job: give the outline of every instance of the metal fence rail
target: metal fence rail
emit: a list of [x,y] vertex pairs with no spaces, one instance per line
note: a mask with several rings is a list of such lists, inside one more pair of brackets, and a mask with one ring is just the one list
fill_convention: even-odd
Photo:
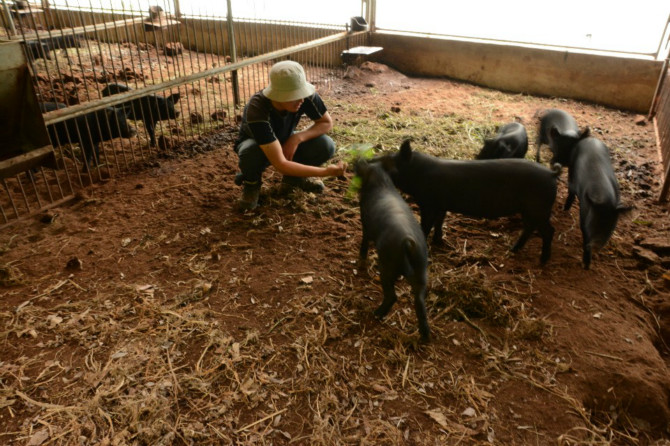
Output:
[[198,135],[226,129],[234,131],[239,110],[249,97],[266,85],[270,66],[277,60],[289,58],[303,63],[311,83],[324,86],[332,77],[342,75],[341,52],[351,46],[364,45],[367,39],[366,32],[349,33],[345,26],[238,18],[201,14],[169,15],[173,4],[156,2],[149,10],[134,9],[126,3],[125,9],[112,9],[103,4],[80,7],[54,8],[24,4],[21,11],[13,10],[2,0],[4,11],[14,19],[5,22],[4,32],[6,40],[22,40],[34,88],[54,150],[54,169],[41,166],[2,179],[5,196],[0,198],[0,226],[55,205],[73,196],[77,190],[103,178],[129,171],[132,167],[179,146]]
[[670,190],[670,78],[669,80],[670,71],[668,68],[668,61],[666,60],[663,72],[660,78],[656,96],[653,103],[651,113],[657,137],[657,142],[662,160],[663,170],[663,184],[660,195],[659,200],[664,201],[668,199],[668,194]]

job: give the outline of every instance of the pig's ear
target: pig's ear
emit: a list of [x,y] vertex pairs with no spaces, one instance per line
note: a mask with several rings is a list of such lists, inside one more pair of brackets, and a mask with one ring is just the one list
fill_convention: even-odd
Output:
[[552,138],[556,138],[560,137],[560,131],[554,126],[552,126],[550,130],[550,135]]
[[174,103],[178,102],[180,98],[180,93],[174,93],[176,94],[172,94],[168,99],[172,101]]
[[410,144],[410,140],[404,140],[401,146],[400,150],[400,154],[401,158],[408,160],[411,158],[412,150]]
[[590,127],[586,126],[588,127],[585,127],[581,134],[580,133],[579,140],[584,139],[590,136]]
[[501,155],[503,155],[507,157],[510,157],[512,153],[512,149],[510,145],[506,142],[504,141],[500,141],[500,143],[499,143],[502,150],[501,151]]
[[355,163],[354,168],[355,174],[362,177],[365,177],[370,167],[369,166],[367,162],[367,161],[362,158],[359,158]]

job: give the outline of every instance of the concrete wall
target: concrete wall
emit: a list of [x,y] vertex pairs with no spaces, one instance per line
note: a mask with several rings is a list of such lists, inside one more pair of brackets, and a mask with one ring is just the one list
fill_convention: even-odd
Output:
[[372,37],[372,45],[385,48],[375,59],[408,75],[427,76],[443,76],[505,91],[578,99],[622,109],[645,113],[649,110],[663,61],[646,60],[609,55],[526,47],[504,44],[442,39],[375,33]]
[[[663,61],[658,61],[604,54],[559,50],[547,48],[441,38],[434,38],[378,33],[371,33],[368,45],[384,47],[383,51],[375,55],[375,59],[409,75],[447,77],[501,90],[547,96],[571,98],[644,113],[649,111]],[[209,19],[182,19],[180,24],[155,33],[145,31],[142,25],[123,24],[118,27],[97,27],[95,34],[98,38],[112,42],[121,41],[147,42],[154,44],[180,40],[185,47],[202,51],[230,54],[225,21]],[[290,27],[280,24],[248,24],[235,22],[235,30],[238,55],[246,57],[265,53],[327,35],[334,32],[307,26]],[[74,14],[50,9],[47,22],[64,26],[81,26],[122,19],[120,15],[112,16],[105,14],[78,12]],[[300,62],[306,63],[310,60],[331,65],[339,63],[339,55],[348,43],[343,41],[324,48],[308,50],[297,56]],[[360,45],[358,37],[348,44]]]

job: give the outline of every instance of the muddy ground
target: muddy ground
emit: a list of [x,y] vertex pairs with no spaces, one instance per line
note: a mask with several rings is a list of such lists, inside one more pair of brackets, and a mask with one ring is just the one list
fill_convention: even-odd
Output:
[[[201,150],[170,152],[131,174],[118,175],[84,190],[73,202],[4,229],[0,234],[0,334],[0,443],[139,445],[178,444],[501,444],[667,444],[670,382],[668,370],[670,236],[667,203],[658,203],[661,174],[653,127],[635,114],[571,100],[504,93],[444,79],[411,78],[384,66],[372,65],[318,86],[335,121],[334,139],[343,150],[353,143],[369,143],[379,151],[395,150],[403,137],[413,136],[415,149],[432,152],[441,135],[431,133],[431,122],[448,117],[483,127],[521,120],[534,141],[536,111],[554,106],[568,111],[610,147],[624,202],[635,208],[621,220],[607,247],[595,256],[590,271],[582,268],[578,206],[562,212],[567,190],[564,171],[552,220],[556,230],[551,261],[539,266],[540,238],[535,236],[519,254],[508,252],[522,227],[518,216],[489,221],[448,214],[444,227],[444,246],[430,248],[428,318],[435,340],[420,346],[408,285],[398,282],[399,301],[383,323],[371,316],[382,297],[373,254],[368,271],[358,271],[356,263],[361,236],[358,203],[349,193],[351,177],[327,180],[324,194],[279,193],[280,174],[268,169],[259,209],[245,214],[236,209],[240,191],[233,183],[237,160],[232,148],[235,129],[204,136],[196,143]],[[390,137],[391,143],[356,139],[376,132]],[[466,126],[453,132],[479,144]],[[470,147],[459,152],[459,157],[474,157]],[[532,141],[528,159],[536,152]]]

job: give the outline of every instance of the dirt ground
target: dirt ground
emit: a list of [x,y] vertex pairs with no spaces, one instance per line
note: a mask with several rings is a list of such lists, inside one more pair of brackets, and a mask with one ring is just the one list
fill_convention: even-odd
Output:
[[[208,444],[462,444],[539,445],[670,444],[669,298],[670,235],[667,203],[658,204],[661,174],[653,127],[634,114],[570,100],[502,93],[444,79],[410,78],[384,66],[371,65],[319,88],[335,120],[334,139],[343,148],[362,125],[383,125],[379,112],[428,120],[432,116],[457,115],[479,122],[504,123],[520,118],[534,141],[536,110],[552,107],[565,109],[610,147],[624,203],[635,208],[621,219],[611,242],[594,258],[590,271],[582,269],[578,205],[564,213],[567,172],[562,175],[552,223],[556,228],[551,261],[540,267],[538,236],[516,255],[507,251],[522,229],[518,216],[491,221],[447,215],[443,247],[430,249],[428,319],[435,339],[421,346],[408,286],[398,281],[399,301],[382,323],[371,316],[382,297],[373,254],[368,271],[358,271],[356,263],[361,235],[357,198],[347,195],[353,174],[327,180],[324,194],[279,193],[280,174],[268,169],[258,210],[243,214],[235,208],[241,190],[233,184],[237,160],[232,148],[233,130],[200,138],[198,154],[183,149],[131,174],[115,177],[89,188],[75,201],[0,232],[0,334],[0,444],[131,445]],[[414,149],[430,151],[428,135],[415,135]],[[536,152],[531,141],[528,158]]]

